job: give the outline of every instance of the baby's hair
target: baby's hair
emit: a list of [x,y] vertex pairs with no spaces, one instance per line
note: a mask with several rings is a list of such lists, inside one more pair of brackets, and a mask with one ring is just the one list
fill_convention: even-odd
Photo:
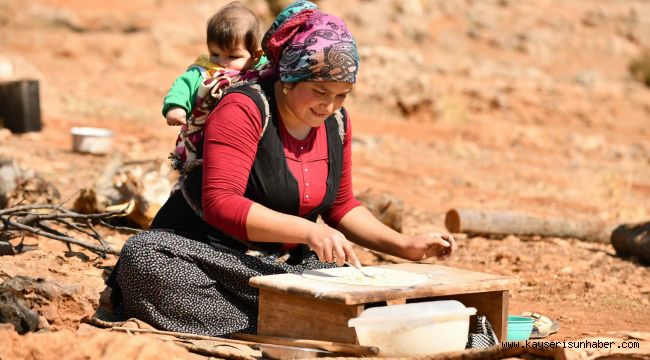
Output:
[[262,33],[261,24],[255,14],[238,1],[234,1],[225,6],[210,18],[207,23],[207,45],[214,44],[227,51],[232,51],[240,44],[244,46],[251,54],[255,54],[259,50],[261,41]]

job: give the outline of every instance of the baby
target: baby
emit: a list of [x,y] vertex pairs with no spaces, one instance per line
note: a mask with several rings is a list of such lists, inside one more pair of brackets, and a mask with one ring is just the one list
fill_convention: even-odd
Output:
[[217,75],[236,76],[241,72],[252,69],[261,56],[261,44],[262,31],[260,23],[255,15],[237,0],[225,6],[208,20],[207,27],[207,45],[210,57],[203,55],[199,56],[186,72],[176,79],[167,95],[164,99],[162,112],[166,119],[168,125],[173,126],[186,125],[188,116],[196,105],[197,93],[202,82]]
[[207,21],[207,45],[210,57],[201,54],[186,72],[176,79],[164,100],[162,112],[169,126],[181,126],[175,149],[170,155],[172,167],[183,174],[187,173],[201,164],[201,160],[197,154],[199,152],[198,145],[201,139],[204,122],[223,90],[233,83],[241,80],[243,74],[257,65],[262,66],[262,56],[261,43],[262,31],[260,23],[255,15],[237,0],[225,6]]
[[[162,112],[170,126],[182,125],[175,149],[170,155],[173,168],[181,173],[182,177],[202,164],[202,160],[199,155],[204,123],[209,114],[224,93],[229,87],[251,81],[255,81],[260,77],[268,76],[274,72],[261,50],[262,32],[259,21],[253,13],[239,2],[235,1],[227,5],[209,19],[207,27],[207,41],[210,57],[199,56],[183,75],[177,78],[165,99]],[[315,4],[306,0],[297,0],[286,7],[277,17],[267,34],[272,34],[289,18],[303,10],[318,8]]]

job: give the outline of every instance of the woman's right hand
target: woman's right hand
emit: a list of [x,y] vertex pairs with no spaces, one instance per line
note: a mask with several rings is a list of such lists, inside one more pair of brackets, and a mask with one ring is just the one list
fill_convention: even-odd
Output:
[[402,245],[402,253],[399,257],[413,261],[420,261],[431,257],[435,257],[439,260],[445,260],[451,256],[456,251],[457,247],[455,240],[451,234],[447,233],[430,232],[414,236],[405,236]]
[[352,243],[340,232],[332,228],[325,224],[315,224],[307,236],[306,243],[317,255],[320,261],[331,263],[335,262],[339,266],[343,266],[346,260],[357,267],[361,265],[352,247]]

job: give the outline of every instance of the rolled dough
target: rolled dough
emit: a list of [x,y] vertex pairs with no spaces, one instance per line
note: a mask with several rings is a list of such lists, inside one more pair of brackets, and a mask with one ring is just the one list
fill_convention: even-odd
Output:
[[354,285],[389,287],[409,287],[417,285],[428,280],[426,275],[405,271],[388,269],[379,267],[363,267],[363,271],[375,277],[366,277],[357,270],[351,267],[336,268],[317,270],[309,270],[302,273],[304,278],[335,283]]

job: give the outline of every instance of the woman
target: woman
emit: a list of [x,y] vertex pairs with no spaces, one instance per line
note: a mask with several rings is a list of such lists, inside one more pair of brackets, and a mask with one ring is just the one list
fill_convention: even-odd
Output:
[[[355,81],[359,63],[355,42],[342,20],[312,8],[302,10],[265,35],[263,46],[276,75],[229,90],[208,118],[205,127],[202,174],[196,171],[187,178],[185,191],[176,191],[157,215],[151,230],[139,233],[126,242],[110,281],[116,314],[122,318],[137,317],[160,329],[221,336],[236,332],[256,332],[258,292],[247,285],[249,277],[344,265],[345,261],[359,265],[350,241],[368,248],[415,261],[435,256],[443,260],[454,252],[455,244],[451,235],[433,233],[411,236],[402,235],[382,224],[353,197],[351,178],[351,133],[349,117],[342,106]],[[315,223],[319,214],[326,223]]]

